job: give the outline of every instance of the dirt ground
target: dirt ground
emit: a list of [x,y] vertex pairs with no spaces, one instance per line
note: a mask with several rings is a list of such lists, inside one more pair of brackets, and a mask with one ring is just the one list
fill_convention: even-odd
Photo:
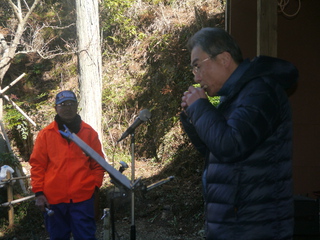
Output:
[[[135,193],[134,210],[134,224],[132,221],[132,203],[130,195],[126,198],[115,199],[114,207],[115,211],[115,240],[127,240],[131,239],[131,233],[139,240],[203,240],[203,214],[201,191],[199,174],[183,178],[179,173],[184,172],[184,169],[177,169],[177,176],[172,180],[144,194]],[[136,171],[135,173],[137,177],[142,177],[142,181],[149,185],[169,176],[170,170],[166,170],[162,171],[158,164],[153,165],[145,161],[138,161],[135,166]],[[103,221],[98,221],[98,225],[97,238],[102,240],[104,231]],[[132,224],[135,228],[135,235],[131,228]],[[99,204],[103,206],[103,197]],[[104,190],[102,188],[102,195]]]
[[[131,192],[127,193],[125,197],[121,197],[115,198],[113,202],[114,216],[114,240],[203,240],[203,204],[202,200],[200,179],[201,171],[196,167],[181,163],[179,168],[168,168],[160,164],[147,161],[135,161],[135,173],[136,179],[141,178],[141,184],[147,186],[167,178],[171,176],[173,180],[169,181],[164,184],[149,191],[136,191],[134,197],[134,222],[132,222],[132,209]],[[45,230],[41,214],[32,202],[31,211],[38,214],[37,221],[31,220],[33,216],[25,219],[12,234],[6,234],[0,239],[13,240],[46,240],[50,238]],[[113,240],[111,232],[108,239],[106,235],[104,221],[99,219],[103,214],[103,209],[111,207],[111,193],[115,190],[114,185],[110,183],[110,177],[106,174],[105,180],[99,194],[99,214],[97,217],[97,240]],[[43,226],[39,229],[30,230],[30,226],[34,224]],[[130,167],[124,173],[130,180],[131,172]],[[24,169],[28,175],[29,169],[28,163],[24,163]],[[135,232],[131,230],[133,225],[135,229]],[[132,233],[135,238],[131,237]]]
[[[177,232],[164,220],[156,222],[151,222],[145,219],[137,219],[135,222],[135,227],[136,231],[134,235],[134,231],[133,234],[137,240],[187,240],[201,240],[205,239],[201,237],[202,232],[191,234],[193,233],[188,233],[181,229]],[[116,230],[115,237],[116,240],[127,240],[131,239],[131,219],[123,219],[115,223]],[[100,240],[108,239],[104,238],[104,234],[102,227],[104,226],[100,225],[98,226],[97,239]]]

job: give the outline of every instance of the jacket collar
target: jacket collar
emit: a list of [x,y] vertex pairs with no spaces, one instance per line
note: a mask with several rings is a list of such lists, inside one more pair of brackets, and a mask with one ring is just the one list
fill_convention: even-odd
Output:
[[239,81],[243,75],[248,69],[250,65],[250,61],[248,58],[241,63],[239,65],[229,78],[225,83],[218,93],[219,96],[224,96],[226,97],[232,94],[237,88],[236,86],[240,85],[240,84],[242,85],[241,81]]

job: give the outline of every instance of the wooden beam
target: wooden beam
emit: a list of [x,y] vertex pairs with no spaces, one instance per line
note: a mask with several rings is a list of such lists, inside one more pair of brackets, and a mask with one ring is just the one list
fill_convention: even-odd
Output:
[[257,0],[257,55],[266,55],[270,56],[277,57],[277,0]]
[[225,7],[225,30],[229,33],[231,33],[231,0],[226,0]]
[[[14,209],[12,205],[9,205],[8,216],[9,224],[9,228],[13,227],[14,223]],[[8,202],[9,202],[13,201],[13,191],[12,182],[9,182],[7,186],[7,196]],[[11,172],[9,171],[7,171],[7,179],[11,179],[12,177]]]

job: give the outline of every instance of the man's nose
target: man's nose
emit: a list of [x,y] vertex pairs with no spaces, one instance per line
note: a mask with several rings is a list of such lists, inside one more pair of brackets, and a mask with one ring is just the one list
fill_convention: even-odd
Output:
[[199,73],[196,73],[194,76],[194,80],[196,83],[200,83],[201,81],[201,77]]

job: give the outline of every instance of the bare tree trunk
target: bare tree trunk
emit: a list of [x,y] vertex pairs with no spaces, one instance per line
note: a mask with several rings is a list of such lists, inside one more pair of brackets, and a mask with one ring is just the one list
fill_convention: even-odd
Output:
[[101,102],[102,100],[102,64],[100,40],[98,0],[76,0],[77,22],[78,48],[79,79],[80,91],[80,116],[99,133],[100,138],[102,138],[101,122],[102,110]]

